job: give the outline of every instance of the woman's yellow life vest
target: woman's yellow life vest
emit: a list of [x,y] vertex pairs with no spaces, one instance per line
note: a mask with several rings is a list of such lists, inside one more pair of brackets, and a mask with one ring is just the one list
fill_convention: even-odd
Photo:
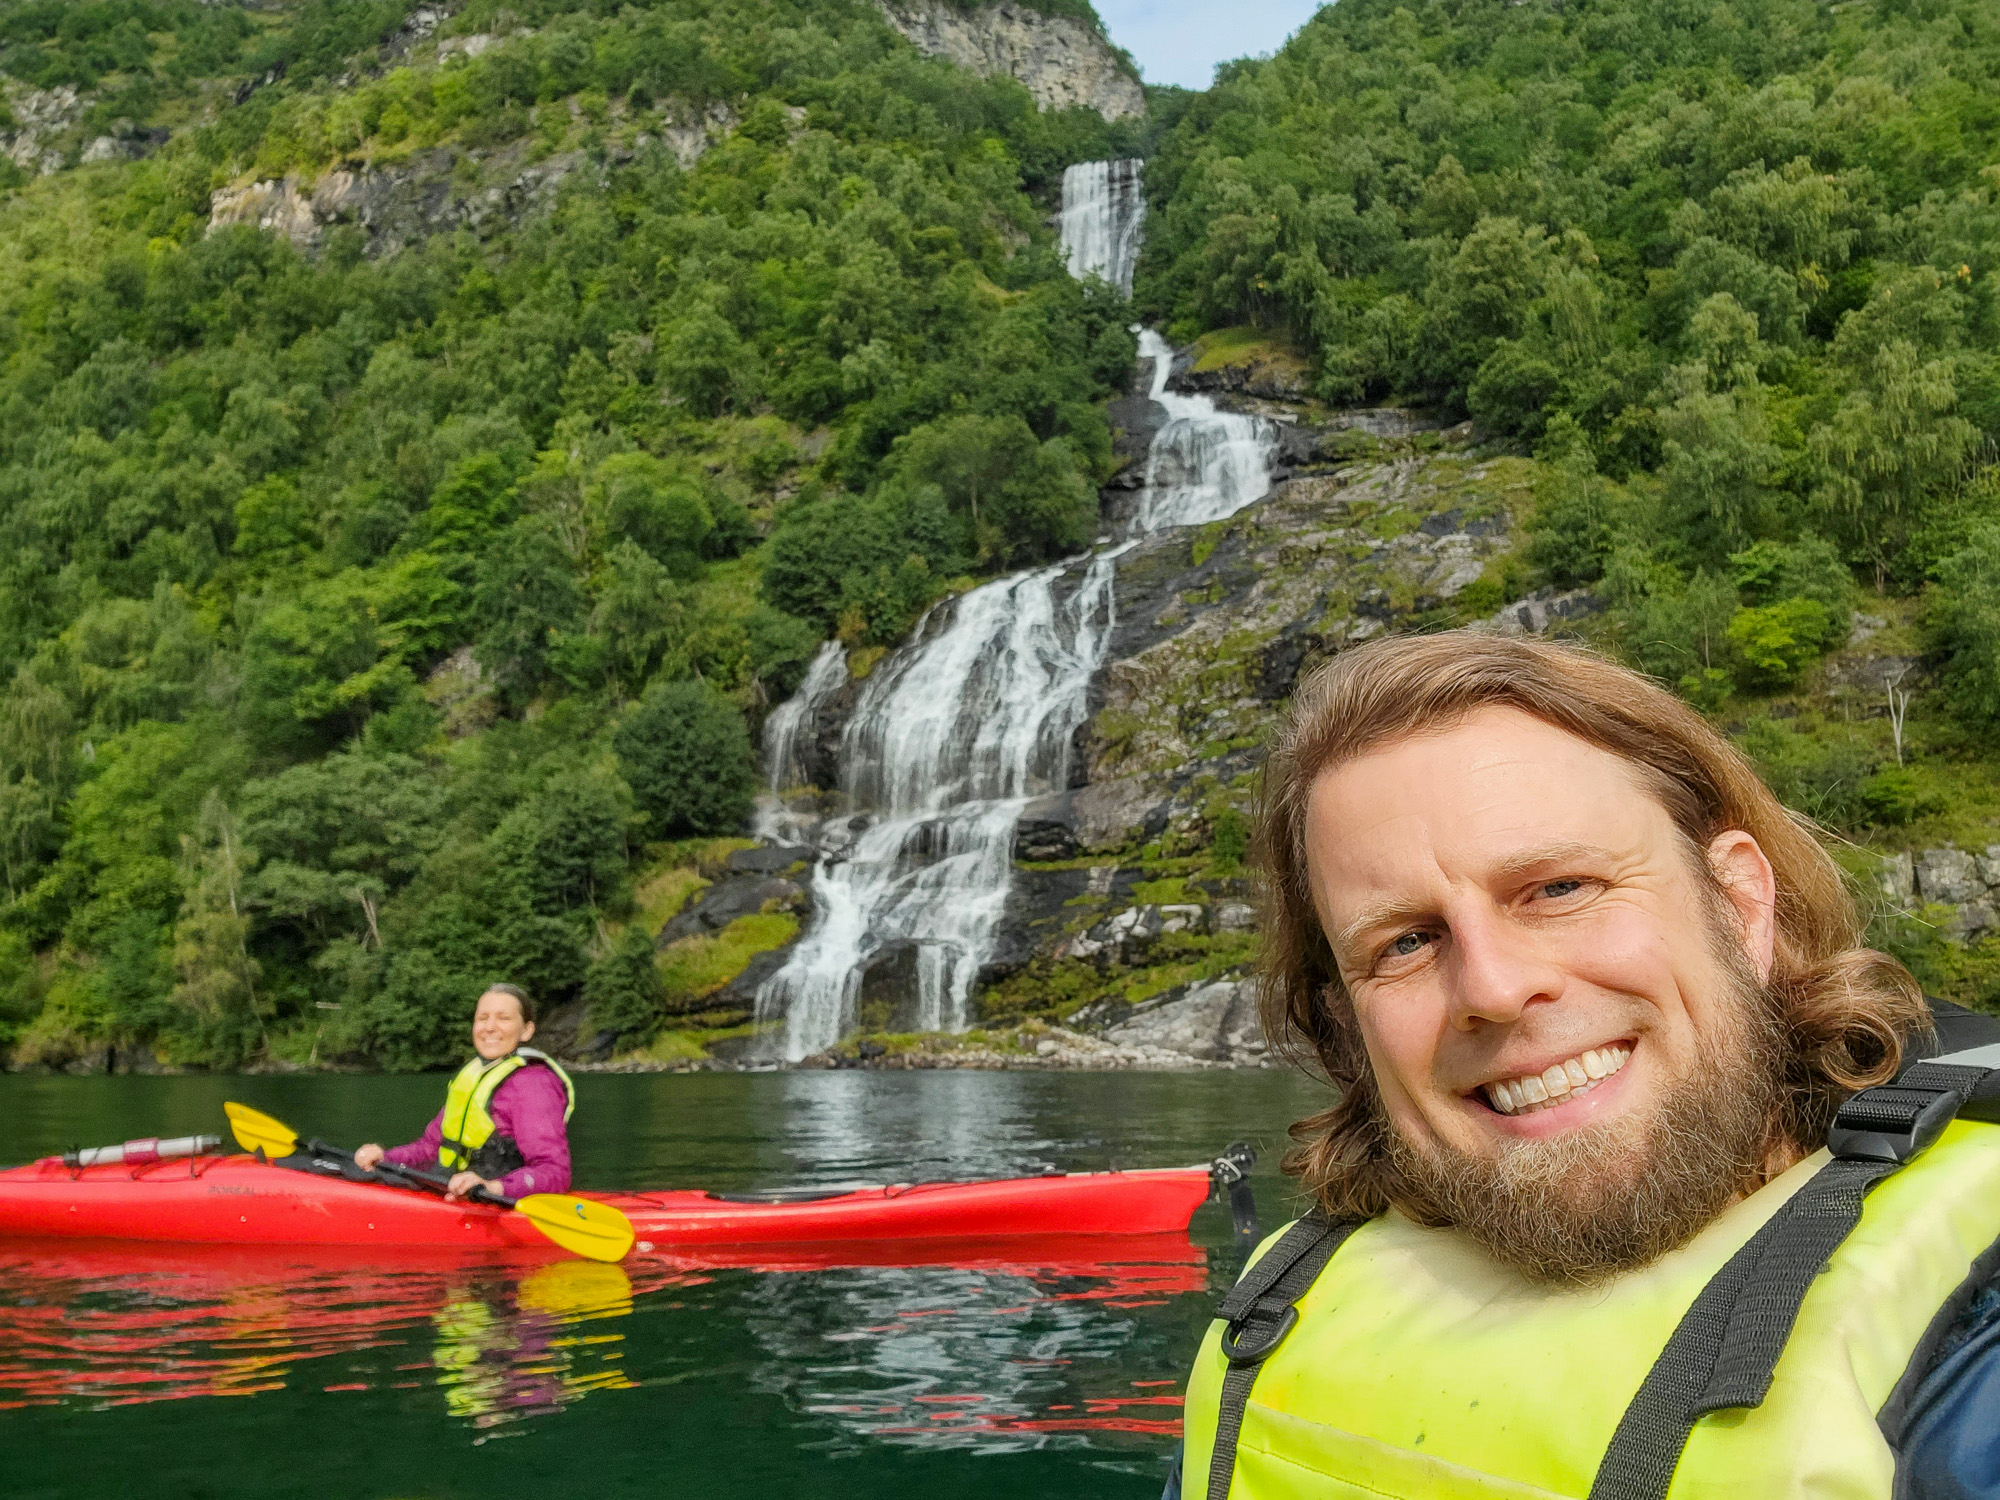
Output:
[[[1354,1230],[1295,1304],[1299,1318],[1254,1376],[1240,1430],[1229,1500],[1382,1500],[1387,1497],[1531,1500],[1587,1497],[1614,1435],[1681,1320],[1721,1269],[1830,1162],[1824,1150],[1726,1211],[1690,1242],[1647,1266],[1585,1290],[1536,1284],[1454,1231],[1424,1228],[1393,1212]],[[1877,1421],[1939,1316],[2000,1236],[2000,1127],[1961,1119],[1863,1198],[1857,1224],[1809,1283],[1761,1404],[1714,1411],[1695,1420],[1665,1493],[1673,1500],[1725,1495],[1780,1500],[1888,1500],[1897,1458]],[[1219,1321],[1205,1337],[1187,1393],[1183,1485],[1188,1500],[1208,1495],[1223,1381],[1230,1369]]]
[[563,1085],[567,1098],[563,1121],[568,1122],[575,1108],[575,1088],[568,1074],[548,1055],[532,1048],[520,1048],[490,1063],[478,1056],[464,1065],[449,1086],[444,1111],[439,1163],[447,1171],[469,1170],[475,1153],[493,1136],[496,1126],[487,1108],[496,1089],[519,1069],[532,1063],[550,1068]]

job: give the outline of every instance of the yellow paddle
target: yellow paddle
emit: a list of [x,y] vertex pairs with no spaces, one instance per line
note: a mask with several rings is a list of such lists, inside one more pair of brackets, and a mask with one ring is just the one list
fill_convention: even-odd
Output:
[[[470,1195],[474,1200],[520,1212],[555,1244],[592,1260],[614,1262],[623,1258],[634,1241],[634,1230],[627,1216],[612,1206],[592,1200],[562,1194],[533,1194],[511,1200],[479,1187]],[[352,1154],[316,1140],[303,1140],[288,1126],[270,1116],[239,1103],[227,1102],[224,1106],[236,1140],[243,1149],[273,1160],[302,1151],[315,1157],[352,1163]],[[439,1177],[384,1162],[375,1169],[378,1174],[441,1193],[446,1183]]]

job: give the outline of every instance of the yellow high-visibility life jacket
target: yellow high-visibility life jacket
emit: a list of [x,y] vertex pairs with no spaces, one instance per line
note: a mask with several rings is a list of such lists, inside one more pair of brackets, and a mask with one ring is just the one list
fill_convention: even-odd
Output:
[[550,1068],[563,1085],[567,1098],[563,1121],[568,1122],[575,1108],[575,1088],[569,1076],[551,1057],[533,1048],[518,1048],[513,1052],[490,1063],[476,1056],[464,1066],[450,1083],[443,1115],[443,1137],[439,1151],[439,1163],[446,1171],[470,1170],[475,1154],[491,1139],[496,1127],[487,1108],[496,1089],[519,1069],[532,1063]]
[[[1303,1262],[1294,1276],[1313,1278],[1279,1320],[1211,1326],[1188,1387],[1182,1484],[1185,1500],[1385,1500],[1544,1500],[1644,1493],[1788,1500],[1889,1500],[1897,1456],[1878,1419],[1903,1403],[1961,1303],[1956,1294],[1992,1269],[1974,1267],[2000,1240],[2000,1127],[1959,1118],[1899,1167],[1819,1152],[1722,1214],[1690,1242],[1644,1267],[1587,1289],[1556,1288],[1531,1281],[1455,1231],[1424,1228],[1394,1212],[1353,1229],[1316,1274]],[[1679,1380],[1685,1420],[1656,1461],[1657,1483],[1625,1488],[1606,1479],[1643,1440],[1662,1388]],[[1770,1274],[1780,1233],[1845,1237],[1791,1256],[1794,1322],[1772,1324],[1770,1300],[1732,1289]],[[1242,1413],[1232,1465],[1214,1465],[1219,1413],[1230,1403]],[[1857,1214],[1828,1231],[1818,1207],[1852,1180]],[[1746,1378],[1762,1319],[1769,1359]]]

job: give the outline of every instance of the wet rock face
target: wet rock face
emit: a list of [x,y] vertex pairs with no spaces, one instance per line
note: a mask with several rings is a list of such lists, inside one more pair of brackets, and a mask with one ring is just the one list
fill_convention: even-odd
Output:
[[1148,537],[1120,562],[1115,635],[1090,733],[1090,781],[1136,779],[1162,800],[1195,767],[1262,740],[1275,723],[1274,707],[1316,661],[1404,620],[1444,606],[1481,578],[1489,563],[1512,545],[1511,508],[1526,499],[1533,466],[1527,460],[1448,454],[1357,464],[1284,482],[1264,501],[1211,526]]
[[864,1030],[902,1032],[915,1030],[921,998],[919,971],[922,956],[919,943],[900,939],[883,945],[864,962],[856,1005]]
[[1016,828],[1015,858],[1024,861],[1063,861],[1098,851],[1122,848],[1157,835],[1164,823],[1166,800],[1145,782],[1136,778],[1115,778],[1076,790],[1038,798],[1026,807]]
[[888,23],[922,51],[988,76],[1009,75],[1023,83],[1040,109],[1095,108],[1108,122],[1145,114],[1144,88],[1104,37],[1085,22],[1069,17],[1051,16],[1008,0],[969,9],[941,0],[877,0]]
[[738,918],[770,910],[797,910],[805,905],[805,893],[799,883],[773,875],[746,872],[709,886],[698,893],[685,908],[662,927],[655,946],[662,949],[684,938],[719,932]]

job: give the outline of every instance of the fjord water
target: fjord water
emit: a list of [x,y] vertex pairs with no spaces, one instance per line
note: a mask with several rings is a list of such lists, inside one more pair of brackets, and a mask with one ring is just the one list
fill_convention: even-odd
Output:
[[[157,1246],[0,1246],[0,1493],[14,1497],[600,1497],[845,1495],[993,1500],[1155,1496],[1177,1436],[1185,1369],[1236,1258],[1220,1208],[1200,1209],[1192,1238],[957,1250],[930,1265],[906,1246],[722,1267],[638,1256],[615,1269],[545,1257],[509,1262],[248,1251],[206,1254]],[[1265,1151],[1256,1184],[1267,1227],[1288,1201],[1270,1165],[1286,1123],[1313,1106],[1313,1090],[1292,1074],[830,1073],[583,1076],[573,1136],[580,1171],[591,1186],[750,1188],[1187,1163],[1249,1136]],[[0,1076],[9,1160],[135,1136],[219,1129],[223,1099],[239,1099],[342,1143],[415,1134],[444,1085],[433,1077],[82,1078]]]
[[[898,944],[912,963],[916,1002],[897,1024],[919,1030],[965,1031],[973,1015],[972,988],[995,950],[1011,882],[1013,831],[1029,798],[1069,786],[1075,739],[1115,621],[1115,568],[1126,547],[1102,545],[1091,555],[1000,579],[934,607],[904,644],[861,684],[839,742],[839,807],[797,810],[784,797],[807,778],[799,751],[820,707],[847,685],[846,656],[836,642],[823,648],[798,693],[770,716],[764,739],[767,782],[760,832],[817,846],[813,910],[804,938],[758,992],[759,1019],[783,1023],[778,1054],[793,1062],[825,1050],[853,1030],[866,969]],[[1269,493],[1277,429],[1264,418],[1220,411],[1209,397],[1169,392],[1173,350],[1150,329],[1141,336],[1141,356],[1152,361],[1151,398],[1168,416],[1151,446],[1134,534],[1220,520]],[[1074,275],[1099,277],[1129,292],[1144,222],[1141,161],[1076,164],[1063,177],[1062,241]]]

